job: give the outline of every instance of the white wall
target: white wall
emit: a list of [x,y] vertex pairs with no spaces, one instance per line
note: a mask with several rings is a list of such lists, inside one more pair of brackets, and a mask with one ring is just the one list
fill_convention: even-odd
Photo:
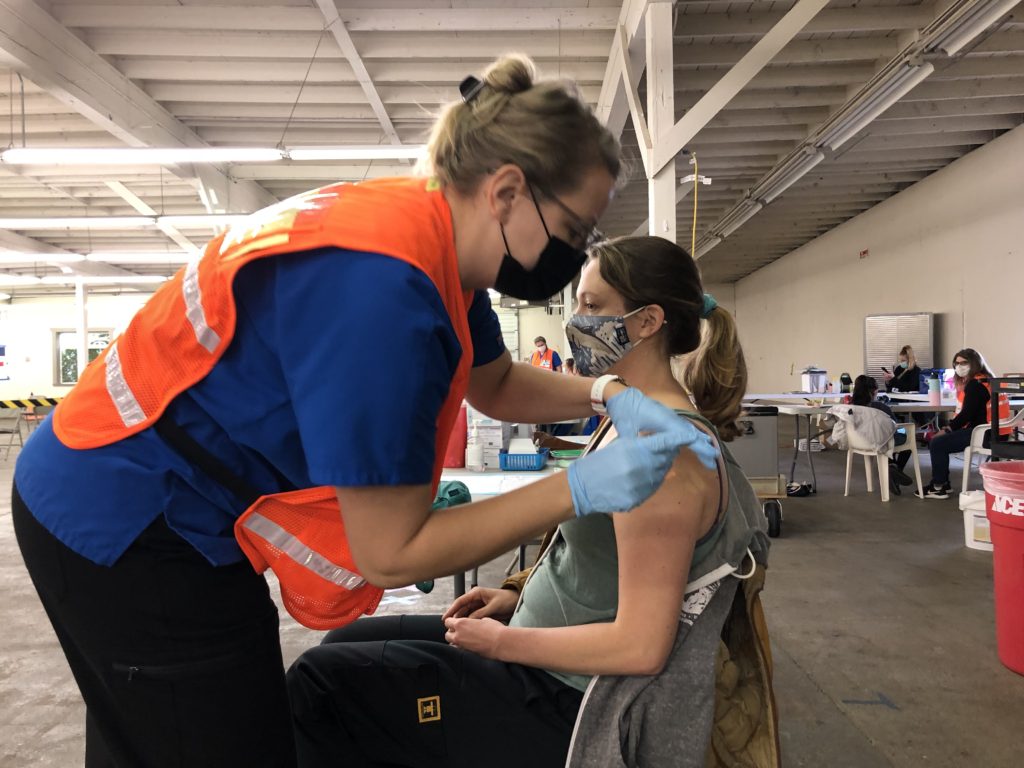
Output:
[[[71,387],[54,385],[54,330],[75,330],[77,324],[74,297],[58,297],[15,300],[8,304],[0,305],[0,344],[5,344],[9,380],[0,382],[0,399],[24,398],[32,394],[39,396],[64,396]],[[151,294],[133,294],[90,296],[87,301],[89,329],[112,329],[116,334],[122,330],[134,314]]]
[[[799,369],[816,362],[834,375],[845,370],[855,375],[863,369],[863,324],[865,315],[904,312],[936,312],[936,355],[945,362],[961,347],[974,347],[984,355],[997,374],[1024,369],[1024,125],[1000,137],[850,221],[735,284],[735,312],[750,374],[750,391],[785,391],[799,388]],[[862,260],[858,254],[867,248],[869,255]]]

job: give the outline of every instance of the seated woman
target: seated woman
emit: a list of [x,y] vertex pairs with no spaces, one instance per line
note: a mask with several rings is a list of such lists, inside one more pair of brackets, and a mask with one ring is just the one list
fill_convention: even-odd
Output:
[[[878,386],[876,381],[873,377],[866,375],[860,375],[855,380],[851,400],[853,405],[872,407],[885,413],[895,422],[895,415],[890,406],[876,399],[878,392]],[[913,485],[913,480],[903,471],[912,454],[908,451],[903,451],[895,454],[896,458],[890,462],[890,489],[897,495],[901,494],[901,485]],[[894,447],[898,448],[906,444],[907,436],[905,432],[897,430],[893,438]]]
[[[929,449],[931,458],[932,478],[929,484],[925,485],[923,499],[945,499],[949,497],[951,489],[949,481],[949,454],[963,451],[970,443],[972,430],[977,426],[991,421],[991,393],[988,381],[993,375],[980,353],[968,347],[957,352],[953,359],[957,397],[956,415],[930,440]],[[1009,418],[1008,403],[1000,402],[999,407],[1000,418]]]
[[920,387],[920,378],[921,370],[917,363],[913,348],[909,345],[904,345],[899,352],[897,362],[891,372],[883,370],[887,390],[899,392],[918,392]]
[[[682,451],[659,492],[631,514],[589,516],[560,525],[518,597],[513,591],[476,589],[441,616],[393,616],[364,619],[328,635],[323,644],[304,653],[287,672],[300,766],[491,766],[564,766],[584,693],[593,676],[657,676],[675,648],[681,609],[714,617],[736,588],[735,572],[752,537],[736,498],[746,498],[740,491],[730,494],[724,459],[716,471],[707,469],[690,452]],[[746,369],[732,316],[705,300],[697,267],[685,250],[662,238],[638,237],[595,246],[580,279],[577,311],[566,326],[578,370],[587,377],[610,371],[723,439],[732,438],[746,385]],[[694,734],[686,755],[670,764],[703,766],[711,728],[716,643],[700,658],[701,679],[688,681],[686,695],[703,710],[683,713]],[[698,414],[695,403],[672,374],[671,357],[692,353],[686,381],[709,421]],[[615,429],[605,422],[587,449],[600,450],[615,439]],[[703,699],[695,694],[702,686],[709,692]]]

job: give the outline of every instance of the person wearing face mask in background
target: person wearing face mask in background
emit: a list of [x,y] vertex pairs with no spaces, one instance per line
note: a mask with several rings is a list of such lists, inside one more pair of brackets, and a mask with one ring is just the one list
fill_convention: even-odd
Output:
[[[530,60],[507,56],[461,86],[463,100],[448,107],[433,129],[425,175],[333,185],[295,197],[253,215],[209,243],[201,258],[159,289],[24,446],[15,469],[12,518],[20,550],[86,703],[86,766],[291,766],[295,755],[275,607],[261,572],[274,561],[286,608],[310,627],[335,626],[349,615],[308,599],[307,589],[328,588],[356,600],[355,610],[373,610],[382,587],[403,586],[487,561],[562,520],[599,511],[629,510],[655,492],[683,445],[692,446],[694,460],[715,465],[711,439],[669,410],[614,381],[552,376],[509,360],[486,289],[531,301],[555,295],[577,274],[620,171],[619,144],[565,82],[536,82]],[[607,410],[626,439],[564,473],[491,500],[430,512],[447,440],[463,397],[484,413],[508,421],[555,421]],[[371,374],[351,361],[376,359],[382,346],[404,363],[401,371]],[[321,548],[302,538],[308,522]]]
[[887,390],[899,392],[918,392],[920,387],[920,376],[921,370],[917,363],[913,348],[909,345],[904,345],[899,352],[897,361],[891,372],[883,369],[883,374]]
[[532,366],[557,373],[562,372],[562,361],[557,352],[548,346],[546,340],[543,336],[539,336],[534,339],[535,346],[535,350],[531,357],[530,362]]
[[[977,425],[991,422],[991,389],[988,381],[993,375],[980,353],[970,348],[965,348],[956,353],[953,359],[957,397],[956,415],[929,442],[932,472],[932,479],[924,488],[924,499],[947,499],[951,492],[951,486],[949,482],[949,458],[951,454],[961,452],[970,444],[971,432]],[[1009,419],[1009,402],[1001,399],[998,406],[1000,419]],[[986,446],[989,439],[986,435]]]
[[[476,588],[453,602],[445,616],[393,616],[364,618],[327,636],[321,645],[304,652],[288,672],[302,768],[400,766],[427,768],[553,768],[601,765],[704,766],[715,711],[714,671],[723,621],[729,611],[751,641],[755,632],[736,612],[738,578],[748,574],[753,588],[764,573],[747,555],[753,551],[762,565],[768,556],[764,514],[740,468],[727,456],[712,470],[683,451],[660,491],[632,515],[599,515],[559,526],[521,591]],[[620,375],[640,390],[724,441],[736,436],[747,372],[732,317],[703,292],[696,265],[683,248],[658,237],[636,237],[595,244],[579,281],[577,311],[565,328],[575,360],[587,360],[580,373]],[[727,729],[723,742],[732,745],[734,731],[747,731],[735,764],[771,766],[770,691],[737,694],[744,727]],[[617,444],[616,428],[606,420],[587,448],[588,455],[599,455]],[[672,358],[685,354],[683,385],[673,375]],[[419,701],[429,700],[429,722],[414,717]],[[743,667],[745,677],[761,680],[755,664]],[[566,759],[575,720],[574,752]]]

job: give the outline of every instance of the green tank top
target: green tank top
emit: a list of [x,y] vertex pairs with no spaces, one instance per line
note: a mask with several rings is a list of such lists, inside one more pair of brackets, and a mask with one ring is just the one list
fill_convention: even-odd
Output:
[[[525,585],[509,625],[525,627],[561,627],[613,621],[617,613],[618,593],[618,561],[614,526],[610,515],[595,514],[561,523],[545,555],[534,567]],[[721,509],[713,527],[697,543],[690,567],[698,563],[711,551],[721,532],[724,515]],[[574,689],[585,691],[592,676],[545,670]],[[681,415],[711,426],[703,417],[688,411],[676,411]]]

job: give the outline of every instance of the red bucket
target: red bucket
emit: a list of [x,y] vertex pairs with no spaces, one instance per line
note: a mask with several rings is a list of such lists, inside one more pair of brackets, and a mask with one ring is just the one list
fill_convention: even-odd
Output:
[[1014,672],[1024,675],[1024,460],[984,464],[981,469],[986,497],[986,509],[990,525],[993,553],[995,611],[998,654],[1002,663]]

